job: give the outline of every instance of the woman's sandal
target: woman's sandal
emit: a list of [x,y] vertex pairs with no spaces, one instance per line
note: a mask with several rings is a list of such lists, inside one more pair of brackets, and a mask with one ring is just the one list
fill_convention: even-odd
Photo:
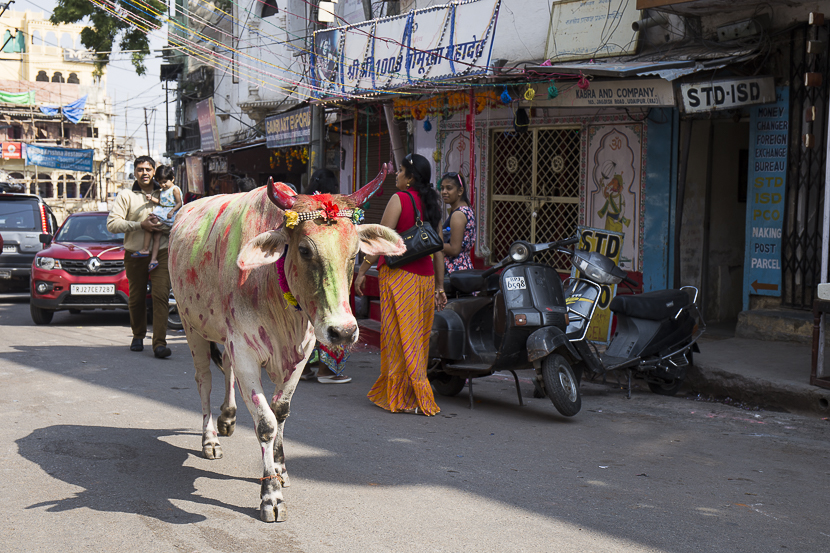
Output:
[[149,265],[148,272],[151,272],[160,265],[159,264],[158,262],[151,262]]
[[339,375],[321,376],[317,375],[317,381],[322,384],[341,384],[351,382],[352,378],[345,375]]
[[145,253],[141,251],[135,251],[131,256],[131,257],[136,258],[142,258],[147,257],[151,254],[147,253]]

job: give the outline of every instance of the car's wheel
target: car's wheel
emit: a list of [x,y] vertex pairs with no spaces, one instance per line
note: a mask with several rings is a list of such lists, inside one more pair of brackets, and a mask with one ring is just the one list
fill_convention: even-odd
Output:
[[42,309],[30,304],[30,311],[33,322],[37,325],[46,325],[50,323],[53,319],[54,311],[50,310]]
[[545,358],[542,364],[542,374],[547,394],[558,411],[565,416],[574,416],[581,410],[581,397],[578,381],[568,361],[561,355],[553,353]]
[[174,305],[169,307],[168,320],[168,329],[177,330],[183,330],[183,325],[176,306]]
[[437,393],[443,396],[450,397],[455,396],[462,391],[466,383],[466,379],[453,375],[449,375],[445,373],[437,373],[430,377],[430,382]]

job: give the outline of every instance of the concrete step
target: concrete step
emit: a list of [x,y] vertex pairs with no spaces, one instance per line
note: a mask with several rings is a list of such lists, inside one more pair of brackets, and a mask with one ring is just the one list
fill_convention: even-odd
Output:
[[371,319],[358,319],[359,335],[359,341],[368,345],[379,348],[380,346],[381,326],[379,321]]
[[735,336],[739,338],[793,342],[808,344],[812,343],[813,323],[812,312],[780,308],[782,309],[760,309],[744,311],[738,314],[738,319]]

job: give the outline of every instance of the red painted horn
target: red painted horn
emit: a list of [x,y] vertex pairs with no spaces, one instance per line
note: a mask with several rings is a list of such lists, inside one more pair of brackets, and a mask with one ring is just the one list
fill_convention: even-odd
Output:
[[296,200],[296,193],[288,186],[281,182],[273,182],[273,178],[269,177],[268,185],[266,186],[267,190],[268,198],[278,207],[282,210],[287,210],[292,208]]
[[381,187],[388,173],[392,168],[392,163],[387,164],[383,164],[379,173],[372,181],[365,185],[355,192],[346,197],[353,201],[355,206],[361,206],[373,196]]

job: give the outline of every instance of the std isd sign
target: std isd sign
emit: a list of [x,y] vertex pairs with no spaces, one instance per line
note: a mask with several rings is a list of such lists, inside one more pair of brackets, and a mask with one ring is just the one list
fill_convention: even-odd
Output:
[[308,107],[303,109],[289,112],[269,117],[265,119],[266,136],[266,144],[268,148],[275,148],[292,146],[310,143],[311,131],[311,108]]

